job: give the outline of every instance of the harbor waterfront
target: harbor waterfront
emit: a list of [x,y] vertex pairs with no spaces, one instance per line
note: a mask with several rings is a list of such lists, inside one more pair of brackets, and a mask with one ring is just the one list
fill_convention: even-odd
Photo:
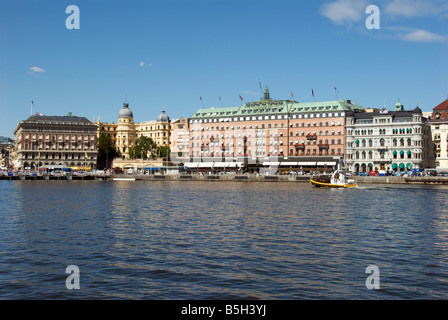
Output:
[[[448,209],[446,205],[448,185],[379,184],[365,183],[356,188],[344,189],[313,188],[309,183],[274,182],[270,183],[215,181],[100,181],[0,181],[0,247],[0,299],[326,299],[446,299],[448,295]],[[66,289],[66,268],[73,265],[80,269],[80,289]],[[365,272],[368,266],[377,266],[379,273],[379,289],[368,289],[366,284],[370,273]]]
[[[0,180],[23,180],[32,181],[43,180],[52,181],[56,180],[73,181],[94,181],[99,180],[120,181],[209,181],[240,182],[304,182],[308,183],[313,176],[309,175],[269,175],[247,174],[169,174],[165,175],[159,174],[133,174],[93,175],[23,175],[6,175],[0,176]],[[354,178],[357,183],[370,184],[448,184],[448,177],[431,176],[423,177],[391,176],[355,176]]]

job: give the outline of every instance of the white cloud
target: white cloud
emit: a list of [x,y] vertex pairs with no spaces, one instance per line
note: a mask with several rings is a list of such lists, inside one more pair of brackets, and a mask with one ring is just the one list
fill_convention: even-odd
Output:
[[429,17],[427,16],[435,17],[439,16],[443,18],[447,17],[448,11],[448,5],[446,0],[392,0],[384,5],[384,9],[383,12],[388,15],[396,17],[412,18],[417,17]]
[[405,33],[399,34],[398,37],[399,38],[405,41],[416,42],[425,42],[429,43],[434,42],[448,42],[448,35],[442,35],[434,33],[424,30],[416,30]]
[[366,0],[338,0],[331,3],[327,3],[322,6],[320,12],[324,16],[330,19],[333,23],[340,24],[347,22],[358,22],[362,20],[365,16],[365,10],[368,4],[367,4]]
[[144,61],[141,61],[139,64],[140,67],[143,67],[144,65]]
[[44,73],[45,71],[44,69],[36,66],[32,66],[34,67],[30,67],[30,70],[37,73]]

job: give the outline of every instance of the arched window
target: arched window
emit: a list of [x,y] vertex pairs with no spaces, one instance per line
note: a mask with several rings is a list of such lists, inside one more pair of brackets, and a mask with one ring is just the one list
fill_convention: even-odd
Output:
[[382,137],[380,140],[380,146],[384,147],[385,145],[385,141]]

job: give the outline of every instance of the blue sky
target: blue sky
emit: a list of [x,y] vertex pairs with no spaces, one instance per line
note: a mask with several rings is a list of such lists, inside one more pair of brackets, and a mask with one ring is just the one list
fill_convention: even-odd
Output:
[[[206,107],[240,106],[239,94],[245,102],[259,99],[261,95],[259,83],[269,87],[273,99],[290,99],[292,90],[295,99],[301,102],[313,101],[311,89],[315,92],[316,100],[336,100],[334,86],[339,91],[338,98],[355,100],[364,107],[392,107],[399,99],[409,110],[418,104],[424,111],[429,111],[448,97],[448,0],[338,0],[316,1],[282,0],[151,0],[144,1],[60,0],[1,0],[0,6],[0,136],[12,136],[17,123],[30,115],[30,103],[34,101],[33,111],[48,115],[65,115],[69,112],[92,120],[100,116],[102,121],[116,121],[126,94],[136,122],[155,119],[163,107],[171,118],[188,117],[201,107],[200,96]],[[380,30],[366,29],[366,6],[377,5],[380,10]],[[66,7],[73,4],[80,9],[80,30],[66,29]]]

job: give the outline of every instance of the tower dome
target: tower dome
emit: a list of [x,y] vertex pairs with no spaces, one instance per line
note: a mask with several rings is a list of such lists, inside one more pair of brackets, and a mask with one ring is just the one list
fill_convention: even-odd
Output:
[[170,122],[170,119],[168,115],[166,114],[164,108],[161,113],[159,115],[157,119],[158,122]]
[[119,118],[123,118],[124,117],[129,118],[133,118],[133,112],[130,110],[129,105],[128,103],[123,103],[123,107],[120,111],[119,114]]

